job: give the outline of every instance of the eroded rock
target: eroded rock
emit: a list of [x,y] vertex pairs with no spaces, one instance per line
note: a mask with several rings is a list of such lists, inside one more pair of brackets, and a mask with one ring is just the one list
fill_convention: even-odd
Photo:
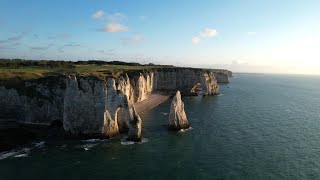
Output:
[[128,136],[127,140],[130,141],[135,141],[140,142],[142,138],[141,132],[142,130],[142,121],[138,114],[136,112],[133,106],[132,108],[132,115],[133,117],[129,124],[129,129]]
[[169,130],[175,130],[177,131],[183,129],[188,129],[190,126],[188,122],[186,114],[184,110],[184,104],[181,99],[181,96],[180,91],[177,91],[176,94],[171,103],[171,106],[169,116],[169,120],[168,127],[169,125]]

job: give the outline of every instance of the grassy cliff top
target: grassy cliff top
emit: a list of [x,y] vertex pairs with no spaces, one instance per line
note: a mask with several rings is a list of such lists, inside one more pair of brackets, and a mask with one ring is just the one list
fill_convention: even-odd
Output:
[[[6,84],[9,82],[20,81],[18,82],[38,79],[43,77],[65,75],[78,75],[87,76],[108,77],[118,77],[126,72],[129,76],[134,76],[139,75],[140,72],[144,72],[157,69],[161,69],[163,71],[173,71],[177,69],[187,69],[183,67],[178,67],[167,65],[162,65],[148,64],[144,65],[137,63],[132,62],[110,61],[109,62],[105,61],[94,60],[84,61],[61,61],[39,60],[32,60],[10,59],[0,59],[0,84]],[[216,70],[218,74],[221,71],[227,71],[225,70]],[[190,68],[195,70],[199,70],[199,68]],[[203,70],[210,70],[208,69],[200,69]]]
[[55,75],[82,75],[87,76],[91,75],[98,76],[111,76],[116,77],[124,72],[141,71],[141,72],[165,67],[167,68],[171,68],[174,66],[153,65],[155,64],[142,65],[138,63],[129,63],[114,61],[110,62],[100,61],[80,61],[76,62],[64,61],[43,61],[21,60],[6,60],[0,59],[0,81],[15,80],[28,80],[37,79],[43,77]]

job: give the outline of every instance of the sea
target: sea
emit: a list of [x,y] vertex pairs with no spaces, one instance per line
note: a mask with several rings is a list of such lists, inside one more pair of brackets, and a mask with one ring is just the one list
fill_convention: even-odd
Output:
[[320,179],[320,76],[294,75],[246,74],[235,74],[230,83],[220,85],[220,96],[210,96],[183,97],[186,112],[191,128],[185,131],[171,132],[167,130],[168,115],[170,107],[170,100],[142,114],[143,125],[143,141],[139,143],[125,141],[125,135],[106,140],[93,139],[83,140],[63,140],[41,141],[32,143],[8,152],[0,152],[0,180],[9,180],[28,179],[32,180],[43,179],[71,180],[88,179],[245,179]]

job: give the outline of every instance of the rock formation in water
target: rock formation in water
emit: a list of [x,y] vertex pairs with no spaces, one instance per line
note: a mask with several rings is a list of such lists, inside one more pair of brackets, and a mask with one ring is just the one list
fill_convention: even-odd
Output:
[[195,86],[202,91],[202,95],[215,95],[218,91],[218,82],[224,80],[218,78],[217,73],[229,73],[212,70],[207,70],[187,68],[165,68],[144,72],[138,72],[125,74],[119,78],[90,76],[77,76],[73,75],[67,76],[62,75],[56,76],[49,76],[32,80],[4,83],[0,84],[0,127],[3,122],[13,121],[22,124],[42,125],[49,126],[57,122],[61,123],[65,131],[74,134],[99,135],[107,137],[111,137],[121,132],[129,132],[129,139],[138,140],[141,138],[141,120],[135,112],[132,104],[147,99],[152,92],[157,91],[162,91],[174,94],[178,88],[182,94],[190,94]]
[[142,137],[141,133],[142,129],[142,121],[138,114],[136,112],[133,106],[132,111],[132,113],[133,117],[131,121],[129,123],[129,129],[128,136],[127,140],[130,141],[141,141]]
[[190,126],[188,122],[186,114],[184,108],[184,104],[182,101],[180,91],[177,91],[171,103],[170,111],[169,116],[169,120],[168,127],[169,125],[169,130],[175,130],[177,131],[183,129],[188,129]]

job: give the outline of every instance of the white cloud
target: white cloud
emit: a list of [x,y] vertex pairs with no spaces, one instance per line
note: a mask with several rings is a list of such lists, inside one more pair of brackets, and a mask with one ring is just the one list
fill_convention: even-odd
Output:
[[139,16],[139,20],[143,21],[147,18],[145,16]]
[[140,35],[136,35],[130,38],[127,38],[123,39],[123,45],[132,45],[140,42],[144,40],[144,36]]
[[192,40],[193,45],[194,44],[198,44],[200,42],[200,38],[198,37],[193,37]]
[[217,36],[218,33],[216,29],[205,28],[201,33],[200,31],[200,36],[202,37],[206,37],[207,38]]
[[121,24],[113,23],[109,23],[111,24],[107,24],[102,30],[102,31],[107,32],[123,32],[128,31],[128,27]]
[[105,13],[103,10],[99,10],[95,12],[92,16],[92,18],[97,19],[102,19],[104,17]]
[[201,38],[210,38],[214,37],[218,35],[218,31],[216,29],[206,28],[204,30],[199,33],[199,35],[192,38],[192,43],[194,44],[198,44],[201,40]]
[[124,14],[120,13],[113,13],[115,14],[110,14],[106,15],[106,19],[112,22],[120,22],[126,18],[126,16]]
[[135,43],[142,41],[144,38],[142,35],[136,35],[132,37],[131,41]]
[[109,32],[123,32],[128,31],[129,28],[121,23],[126,17],[124,14],[120,13],[109,14],[104,12],[103,10],[100,10],[96,12],[91,16],[93,17],[91,18],[98,19],[108,22],[107,23],[103,28],[99,29],[98,30],[98,31]]
[[103,10],[99,10],[95,12],[92,16],[93,19],[97,19],[106,20],[114,23],[119,22],[120,22],[126,18],[126,16],[124,14],[120,13],[109,14],[103,11]]
[[251,32],[247,32],[247,35],[252,36],[254,36],[258,33],[252,31]]

